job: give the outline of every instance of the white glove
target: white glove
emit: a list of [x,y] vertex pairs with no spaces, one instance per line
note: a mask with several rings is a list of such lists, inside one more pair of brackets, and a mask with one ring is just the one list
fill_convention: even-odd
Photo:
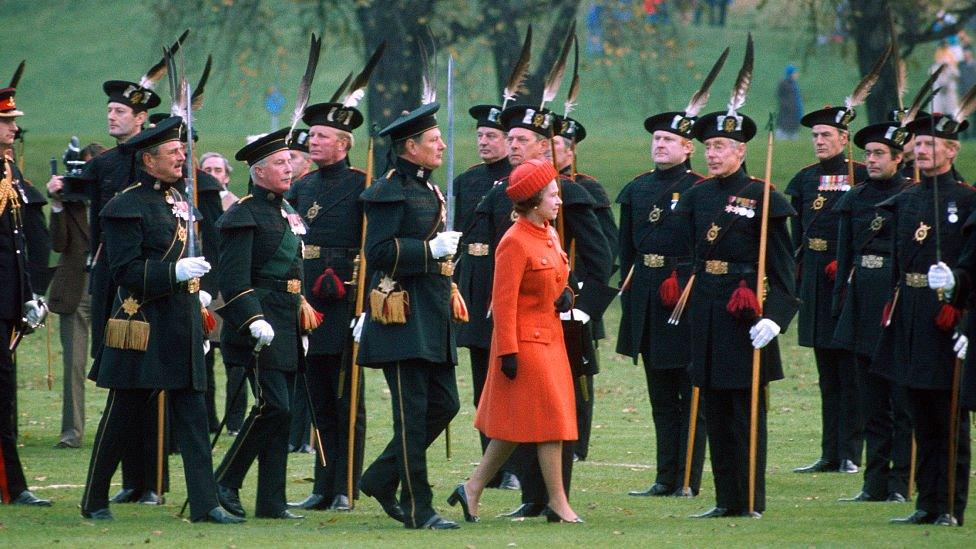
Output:
[[432,256],[436,259],[442,258],[456,253],[460,238],[463,233],[455,231],[447,231],[439,233],[432,239],[428,243]]
[[307,355],[309,348],[309,339],[307,335],[303,335],[301,339],[302,339],[302,345],[304,353],[304,355]]
[[205,308],[209,306],[212,302],[212,298],[211,294],[203,290],[199,290],[199,299],[202,307]]
[[770,319],[762,318],[751,328],[749,333],[751,338],[754,349],[762,349],[767,345],[781,332],[781,327]]
[[35,299],[33,299],[24,303],[25,317],[27,324],[33,328],[40,326],[44,321],[48,314],[48,310],[47,306],[41,298],[35,295]]
[[560,320],[575,320],[580,321],[584,324],[589,323],[591,316],[579,309],[574,308],[570,311],[561,313],[559,313]]
[[252,337],[257,341],[255,348],[256,351],[259,351],[261,347],[268,345],[271,343],[275,335],[272,327],[268,322],[263,319],[257,319],[248,326]]
[[360,342],[363,326],[365,319],[366,314],[362,313],[358,318],[354,318],[351,320],[350,327],[352,330],[353,337],[355,342],[358,343]]
[[957,358],[961,360],[965,360],[967,354],[968,346],[968,339],[966,335],[962,335],[957,332],[952,338],[957,341],[954,345],[953,350],[956,354]]
[[211,344],[210,340],[205,338],[203,341],[203,354],[205,355],[209,353],[211,348]]
[[942,290],[946,292],[951,292],[956,284],[955,279],[951,269],[945,263],[941,261],[929,267],[928,274],[928,284],[931,289],[936,290]]
[[193,278],[200,277],[210,271],[211,265],[202,257],[193,257],[189,258],[184,258],[177,261],[175,267],[175,275],[178,282],[183,282]]

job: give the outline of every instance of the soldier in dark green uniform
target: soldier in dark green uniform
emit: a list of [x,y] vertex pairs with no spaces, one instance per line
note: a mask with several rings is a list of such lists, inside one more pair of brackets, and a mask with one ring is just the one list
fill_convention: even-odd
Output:
[[[43,207],[46,201],[41,193],[24,179],[12,158],[5,155],[0,158],[0,277],[5,287],[0,294],[0,332],[3,343],[0,349],[0,503],[39,506],[51,506],[50,500],[36,497],[28,488],[17,449],[15,402],[16,398],[16,375],[13,352],[17,346],[11,347],[15,334],[39,325],[47,314],[47,307],[39,296],[44,294],[49,281],[48,262],[51,246],[51,240],[44,219]],[[23,114],[16,105],[14,87],[0,89],[0,145],[5,149],[12,148],[18,127],[15,119]]]
[[[691,360],[691,326],[689,320],[674,325],[667,322],[691,271],[692,260],[685,219],[672,213],[681,196],[703,177],[689,169],[689,159],[694,150],[691,133],[695,119],[686,116],[684,112],[666,112],[646,118],[644,128],[652,135],[651,154],[656,169],[638,176],[624,187],[617,199],[621,209],[620,224],[621,285],[631,277],[622,297],[622,315],[616,351],[637,361],[639,355],[643,361],[656,437],[656,477],[649,489],[629,492],[632,496],[658,496],[681,495],[684,476],[692,389],[687,370]],[[693,495],[699,492],[704,457],[706,429],[704,420],[699,410],[690,483]]]
[[[440,516],[432,506],[432,492],[427,478],[426,449],[441,433],[460,409],[454,367],[457,361],[451,307],[452,261],[461,233],[444,230],[445,199],[430,178],[432,171],[442,164],[445,147],[434,116],[440,105],[431,102],[397,118],[379,134],[390,137],[396,157],[393,168],[362,194],[367,217],[366,260],[370,270],[370,312],[365,315],[358,360],[363,366],[382,369],[391,392],[394,435],[384,450],[364,472],[359,486],[364,494],[377,499],[389,516],[414,529],[454,529],[459,525]],[[399,506],[395,495],[398,484],[401,490]]]
[[865,151],[868,179],[859,183],[840,198],[835,208],[840,220],[837,242],[837,274],[834,287],[833,316],[839,318],[833,339],[847,351],[841,365],[843,372],[855,372],[858,378],[860,411],[863,419],[866,450],[863,487],[857,495],[840,501],[905,501],[908,488],[912,433],[905,390],[891,380],[890,364],[871,361],[881,332],[880,320],[891,282],[891,213],[876,207],[913,183],[900,172],[903,148],[912,135],[897,122],[885,122],[865,127],[854,136],[854,143]]
[[234,158],[249,164],[252,187],[251,193],[241,199],[220,218],[217,227],[220,232],[220,291],[226,303],[218,310],[224,320],[221,337],[222,357],[227,363],[248,368],[248,375],[253,376],[257,405],[253,407],[215,474],[219,499],[226,509],[239,517],[245,514],[238,492],[254,460],[259,462],[255,516],[269,518],[303,518],[287,510],[285,492],[291,393],[296,382],[296,373],[302,369],[304,354],[300,320],[302,301],[302,236],[307,232],[301,218],[282,196],[290,187],[292,173],[286,128],[263,136],[239,150]]
[[[609,303],[607,288],[612,266],[611,251],[594,211],[594,199],[582,186],[566,177],[559,177],[566,242],[575,242],[577,268],[588,276],[584,279],[575,279],[572,272],[573,284],[584,283],[575,301],[574,318],[586,322],[592,317],[599,318]],[[509,160],[513,167],[533,158],[544,158],[550,151],[550,139],[555,129],[555,115],[549,111],[523,105],[516,105],[503,110],[500,120],[508,132]],[[504,516],[515,518],[540,516],[548,499],[534,445],[520,445],[511,458],[522,487],[522,505]],[[505,191],[509,182],[507,177],[495,184],[475,210],[476,220],[471,231],[484,234],[493,251],[514,220],[512,203]],[[565,443],[562,458],[565,490],[569,492],[571,481],[574,443]],[[575,371],[574,378],[583,375],[583,371]],[[575,249],[570,244],[564,244],[563,249]],[[609,296],[616,296],[616,290],[610,289]]]
[[857,376],[841,368],[841,359],[846,353],[832,339],[837,322],[831,312],[833,290],[837,269],[836,261],[838,217],[834,209],[838,199],[852,187],[854,183],[867,177],[863,164],[855,163],[853,168],[854,180],[850,180],[850,167],[844,151],[848,141],[848,125],[856,113],[844,107],[828,107],[806,114],[800,122],[812,130],[813,142],[818,162],[803,169],[794,176],[785,191],[798,215],[792,219],[792,238],[798,266],[797,294],[801,301],[798,338],[799,345],[814,348],[821,398],[822,433],[820,458],[811,465],[793,469],[799,473],[834,471],[856,474],[860,462],[863,428],[857,404]]
[[164,389],[183,460],[192,519],[224,523],[242,522],[221,508],[216,498],[203,393],[207,385],[203,357],[203,334],[199,295],[199,278],[210,269],[203,257],[187,257],[188,227],[191,205],[178,189],[183,182],[185,125],[175,116],[129,141],[141,165],[136,182],[110,201],[102,210],[105,259],[118,288],[105,333],[105,344],[92,370],[97,386],[110,389],[105,410],[96,435],[80,512],[89,519],[112,519],[107,503],[110,479],[121,459],[127,433],[142,428],[141,411],[154,393]]
[[[351,342],[350,321],[354,318],[355,296],[354,264],[361,244],[363,212],[359,197],[365,187],[365,173],[349,165],[348,154],[354,144],[352,131],[362,124],[363,116],[356,108],[346,107],[341,103],[322,103],[308,106],[302,121],[309,125],[307,146],[311,159],[319,167],[292,185],[285,195],[309,228],[304,239],[304,273],[309,301],[327,320],[309,335],[309,350],[306,360],[306,373],[312,409],[326,453],[326,467],[315,458],[315,481],[310,497],[289,506],[311,509],[350,510],[350,497],[347,493],[348,455],[348,432],[351,380]],[[361,474],[365,437],[366,419],[360,380],[357,411],[354,459],[354,488]]]
[[[958,323],[961,311],[971,296],[964,277],[958,289],[951,284],[953,268],[957,267],[965,245],[964,224],[976,216],[976,189],[957,180],[952,165],[960,150],[959,133],[968,126],[967,122],[958,123],[948,116],[936,114],[912,122],[906,126],[915,136],[915,160],[921,171],[922,181],[880,204],[893,213],[893,261],[891,285],[896,288],[897,300],[889,307],[890,325],[883,331],[874,360],[879,364],[890,364],[898,383],[906,387],[917,446],[916,480],[918,487],[915,513],[892,522],[916,524],[962,525],[967,501],[970,465],[970,438],[968,412],[958,411],[958,427],[955,494],[948,494],[947,480],[951,390],[954,361],[965,358],[968,340]],[[949,514],[948,497],[955,498],[954,517]]]
[[709,176],[682,194],[674,212],[685,216],[694,258],[694,280],[682,321],[692,325],[691,383],[701,388],[716,495],[716,507],[694,517],[699,518],[735,516],[748,514],[750,395],[753,348],[762,349],[758,410],[755,499],[754,511],[761,514],[765,510],[766,419],[765,386],[770,382],[784,378],[776,336],[786,327],[796,313],[797,301],[791,293],[795,271],[786,220],[795,213],[784,196],[777,192],[770,193],[766,272],[768,283],[761,319],[756,317],[758,301],[755,291],[764,182],[747,175],[743,166],[747,142],[755,135],[756,126],[748,116],[722,111],[703,115],[694,125],[694,137],[704,144]]
[[[500,123],[501,107],[497,105],[478,105],[469,109],[469,114],[475,119],[478,154],[482,162],[471,167],[454,180],[454,190],[456,198],[455,225],[464,233],[460,244],[456,276],[458,288],[469,310],[469,322],[457,324],[457,346],[468,348],[471,363],[474,405],[477,409],[487,374],[492,325],[488,312],[493,275],[492,270],[493,262],[489,255],[490,241],[483,224],[477,223],[475,209],[488,191],[511,172],[513,166],[509,162],[505,128]],[[510,464],[504,467],[489,484],[489,487],[518,490],[520,486],[518,479],[510,470]],[[490,439],[480,434],[482,453],[486,448]]]
[[[609,197],[601,184],[592,176],[576,171],[576,145],[584,140],[587,132],[582,124],[571,118],[556,115],[556,126],[558,130],[553,140],[556,159],[554,164],[561,175],[578,183],[590,194],[594,202],[594,211],[610,250],[612,271],[616,270],[615,262],[618,252],[618,229],[614,219]],[[606,338],[605,330],[602,318],[594,318],[588,324],[593,350],[589,357],[584,375],[574,378],[574,382],[577,410],[578,439],[574,445],[574,459],[585,460],[588,455],[589,443],[592,426],[595,395],[593,384],[593,377],[600,372],[597,349],[599,340]],[[585,265],[579,262],[577,256],[574,260],[577,279],[586,279]]]
[[[82,177],[89,182],[90,198],[90,259],[89,292],[91,296],[91,357],[97,359],[104,343],[104,329],[110,316],[116,287],[110,276],[102,239],[100,211],[112,198],[135,180],[137,167],[134,151],[122,145],[139,133],[148,120],[148,111],[162,103],[159,95],[135,82],[111,80],[103,83],[103,90],[107,97],[107,125],[109,135],[116,140],[116,146],[104,152],[87,163]],[[161,495],[155,493],[156,438],[155,433],[157,422],[152,420],[151,413],[157,409],[155,395],[140,413],[145,425],[123,435],[127,440],[122,460],[122,489],[111,498],[111,503],[126,503],[137,502],[149,504],[161,503]],[[164,491],[168,480],[168,471],[164,476]]]

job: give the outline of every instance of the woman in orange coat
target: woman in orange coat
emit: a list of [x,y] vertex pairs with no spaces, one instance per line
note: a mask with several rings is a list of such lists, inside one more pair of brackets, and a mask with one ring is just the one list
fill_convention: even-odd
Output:
[[492,312],[494,325],[488,374],[476,415],[475,426],[492,439],[483,457],[468,481],[457,486],[447,503],[461,504],[467,522],[477,522],[478,501],[485,486],[520,443],[536,443],[541,468],[549,496],[548,508],[544,512],[550,522],[582,522],[569,505],[562,481],[562,444],[577,438],[573,382],[558,314],[572,309],[574,295],[567,285],[568,261],[555,230],[548,223],[556,217],[561,202],[556,181],[558,174],[547,160],[530,160],[516,167],[511,174],[506,191],[519,218],[502,238],[495,253],[495,268],[492,293]]

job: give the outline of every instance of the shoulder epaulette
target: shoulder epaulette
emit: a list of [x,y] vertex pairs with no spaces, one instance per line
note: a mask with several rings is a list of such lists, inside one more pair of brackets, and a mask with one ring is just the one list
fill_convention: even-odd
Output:
[[365,175],[366,173],[365,171],[357,167],[351,166],[349,166],[349,170]]
[[465,172],[469,171],[480,166],[482,166],[485,164],[482,162],[480,162],[473,165],[472,165],[465,169]]
[[394,168],[392,169],[391,169],[385,174],[384,178],[386,179],[390,179],[396,171],[396,169]]
[[818,166],[819,164],[819,160],[818,162],[814,162],[807,165],[801,168],[800,171],[801,171]]
[[236,204],[240,204],[246,201],[251,198],[252,198],[253,195],[252,194],[248,194],[243,197],[240,198],[236,203]]
[[635,180],[642,177],[653,174],[656,170],[654,169],[650,169],[652,170],[649,170],[639,174],[633,178]]
[[118,195],[119,194],[122,194],[139,187],[141,187],[142,183],[141,182],[137,182],[119,191]]

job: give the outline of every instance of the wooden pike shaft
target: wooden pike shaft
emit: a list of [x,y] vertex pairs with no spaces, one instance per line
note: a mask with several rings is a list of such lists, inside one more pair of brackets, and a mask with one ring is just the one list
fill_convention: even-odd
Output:
[[915,472],[917,452],[917,442],[913,433],[912,435],[910,457],[910,466],[906,498],[911,501],[913,494],[913,490],[915,482]]
[[[755,500],[758,432],[758,405],[761,359],[761,349],[753,349],[750,406],[749,459],[748,490],[748,510],[751,516],[755,510]],[[771,130],[768,134],[761,220],[756,289],[759,307],[758,315],[761,316],[765,297],[766,257],[767,251],[769,204],[771,189],[773,142],[773,134]]]
[[156,492],[161,499],[163,495],[163,467],[166,456],[164,439],[165,425],[166,391],[160,390],[158,394],[157,404],[157,452],[156,475]]
[[947,463],[947,509],[951,522],[956,520],[955,513],[956,475],[956,461],[958,450],[959,414],[959,395],[962,365],[962,359],[956,358],[954,362],[951,392],[950,396],[948,456]]
[[46,331],[47,371],[46,382],[49,391],[53,389],[53,383],[54,379],[52,363],[51,338],[51,332],[50,323],[45,323]]
[[699,387],[693,385],[692,390],[690,411],[688,435],[686,450],[685,465],[682,492],[683,496],[690,497],[694,495],[690,486],[690,482],[694,450],[694,442],[696,435],[697,421],[700,393]]
[[[355,466],[355,431],[358,406],[359,384],[359,368],[357,363],[359,347],[359,343],[354,341],[352,345],[350,371],[350,403],[348,427],[347,470],[347,496],[351,507],[355,506],[353,485]],[[362,223],[361,238],[354,318],[357,322],[363,311],[364,305],[364,294],[366,270],[365,247],[365,242],[367,226],[367,219],[364,213]],[[371,185],[374,169],[374,138],[370,136],[367,148],[365,183],[366,189]]]

